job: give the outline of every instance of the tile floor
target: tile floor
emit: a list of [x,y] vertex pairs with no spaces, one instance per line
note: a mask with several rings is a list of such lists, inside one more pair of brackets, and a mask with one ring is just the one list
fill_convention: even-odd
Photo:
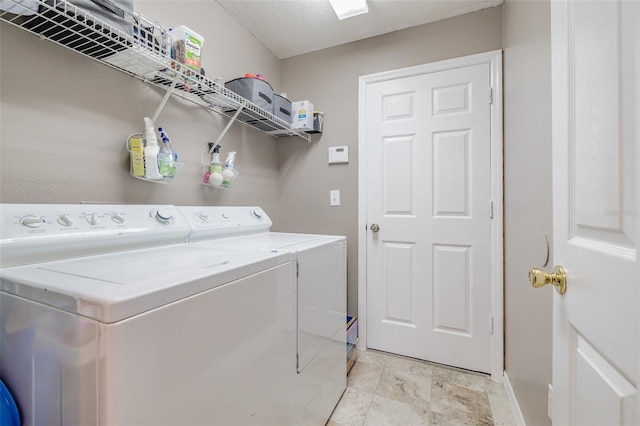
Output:
[[458,370],[409,358],[371,350],[358,353],[358,359],[348,377],[347,388],[326,426],[385,425],[515,425],[515,419],[503,385],[494,382],[486,375]]

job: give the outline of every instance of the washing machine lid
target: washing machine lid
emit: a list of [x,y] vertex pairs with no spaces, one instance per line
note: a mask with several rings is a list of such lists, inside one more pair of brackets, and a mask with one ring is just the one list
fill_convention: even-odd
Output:
[[272,232],[262,233],[244,236],[211,240],[200,243],[210,247],[223,248],[226,250],[231,250],[266,251],[274,249],[295,252],[307,251],[327,244],[336,243],[346,243],[346,238],[341,236]]
[[170,246],[37,264],[3,269],[0,273],[2,291],[107,323],[115,322],[256,273],[292,260],[292,255],[285,251],[274,250],[255,252],[228,251],[209,247],[199,247],[194,244],[180,244]]

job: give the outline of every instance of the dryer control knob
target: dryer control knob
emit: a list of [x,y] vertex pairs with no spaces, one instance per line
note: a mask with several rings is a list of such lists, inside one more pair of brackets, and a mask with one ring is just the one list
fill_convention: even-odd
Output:
[[72,225],[73,224],[71,220],[68,216],[63,214],[64,215],[60,215],[57,219],[57,222],[61,225],[65,227],[68,227]]
[[44,224],[44,219],[41,218],[33,215],[29,215],[24,217],[20,219],[20,223],[25,226],[31,228],[38,228],[42,225]]
[[256,218],[261,220],[262,218],[262,214],[263,214],[261,210],[259,209],[252,209],[251,212],[252,216]]
[[207,222],[208,220],[208,215],[207,215],[203,213],[199,213],[197,217],[203,222]]
[[161,209],[157,209],[155,213],[154,217],[159,223],[164,224],[168,224],[172,222],[173,217],[170,211],[165,210]]
[[99,222],[99,217],[97,214],[93,213],[86,215],[86,221],[91,225],[97,225]]
[[111,217],[112,221],[115,223],[119,224],[123,224],[125,221],[125,219],[121,216],[117,214],[113,214]]

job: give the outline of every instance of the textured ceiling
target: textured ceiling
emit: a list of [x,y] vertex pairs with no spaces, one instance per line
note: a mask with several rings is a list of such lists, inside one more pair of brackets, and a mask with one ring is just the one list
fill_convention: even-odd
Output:
[[340,21],[337,18],[328,0],[216,0],[229,14],[248,30],[280,59],[298,55],[374,36],[448,18],[459,15],[502,4],[504,0],[368,0],[369,13]]

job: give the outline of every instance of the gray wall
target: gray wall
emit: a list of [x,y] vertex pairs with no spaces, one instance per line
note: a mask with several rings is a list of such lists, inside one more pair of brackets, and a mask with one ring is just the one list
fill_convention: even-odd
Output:
[[550,14],[549,1],[508,1],[503,5],[504,57],[504,150],[505,176],[504,180],[505,200],[505,278],[506,370],[527,424],[534,425],[552,424],[547,415],[547,386],[552,379],[552,288],[533,289],[528,282],[527,273],[532,266],[541,267],[540,238],[543,233],[547,234],[551,243],[552,229],[551,134],[551,93]]
[[[291,231],[346,235],[348,242],[348,311],[350,315],[357,315],[357,231],[358,209],[358,82],[359,76],[499,49],[502,42],[502,8],[496,7],[477,12],[283,60],[281,69],[283,88],[293,99],[310,99],[314,104],[315,109],[324,111],[325,124],[323,135],[315,137],[310,145],[302,145],[287,141],[279,141],[280,157],[283,161],[280,172],[280,201],[284,222]],[[327,165],[329,146],[348,145],[350,164]],[[340,189],[342,206],[329,207],[329,191],[333,189]]]
[[[129,134],[143,131],[143,116],[152,116],[165,92],[129,76],[2,22],[0,26],[0,139],[0,202],[74,203],[82,201],[139,203],[160,203],[209,205],[239,204],[262,205],[277,221],[279,165],[277,140],[241,125],[234,125],[222,144],[222,153],[234,150],[238,152],[237,165],[240,175],[233,188],[227,191],[201,185],[200,153],[207,148],[207,142],[215,139],[228,119],[172,97],[156,123],[167,129],[174,147],[185,166],[170,185],[143,182],[130,176],[125,140]],[[278,91],[280,82],[280,61],[213,1],[145,1],[135,4],[138,10],[169,27],[186,24],[205,37],[202,64],[210,77],[221,77],[225,81],[248,72],[264,74]]]

